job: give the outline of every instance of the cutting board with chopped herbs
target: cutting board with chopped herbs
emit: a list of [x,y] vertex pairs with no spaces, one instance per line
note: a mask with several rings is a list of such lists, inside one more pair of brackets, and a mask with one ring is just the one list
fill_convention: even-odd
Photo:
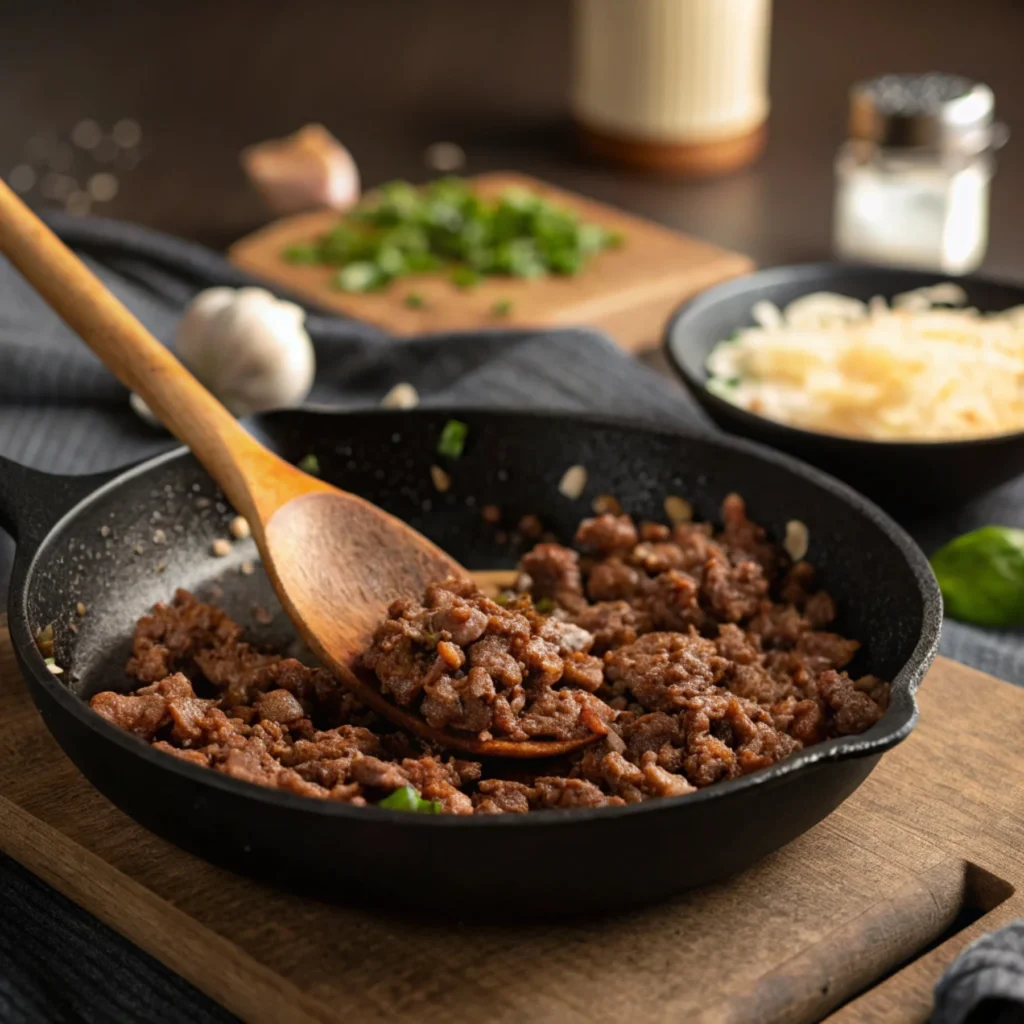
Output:
[[658,345],[665,320],[677,305],[707,287],[753,268],[749,258],[519,174],[491,173],[468,179],[443,179],[418,189],[398,181],[367,195],[353,216],[323,210],[280,220],[234,244],[228,256],[237,265],[322,307],[373,323],[399,336],[462,329],[588,325],[604,329],[625,349],[633,351]]
[[[527,926],[423,920],[321,903],[235,876],[173,847],[131,821],[90,786],[50,738],[22,682],[0,617],[0,849],[144,949],[244,1020],[257,1022],[339,1022],[535,1024],[658,1024],[665,1021],[796,1024],[827,1019],[843,1024],[928,1020],[934,983],[966,944],[1024,914],[1024,798],[1014,780],[1024,775],[1024,756],[1016,739],[1024,732],[1024,691],[940,657],[920,689],[921,722],[908,740],[886,755],[866,782],[832,815],[791,844],[735,878],[632,913]],[[607,884],[614,885],[617,871],[643,871],[643,849],[632,863],[606,865]]]

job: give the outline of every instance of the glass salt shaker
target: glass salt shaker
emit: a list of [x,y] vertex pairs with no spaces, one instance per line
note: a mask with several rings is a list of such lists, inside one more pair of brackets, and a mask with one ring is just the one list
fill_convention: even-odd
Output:
[[993,152],[1007,140],[1006,126],[993,122],[994,96],[989,86],[958,76],[932,73],[924,75],[887,75],[856,84],[850,92],[849,138],[837,154],[833,242],[837,255],[846,260],[913,267],[956,275],[971,272],[983,261],[987,244],[989,209],[989,184],[994,168]]

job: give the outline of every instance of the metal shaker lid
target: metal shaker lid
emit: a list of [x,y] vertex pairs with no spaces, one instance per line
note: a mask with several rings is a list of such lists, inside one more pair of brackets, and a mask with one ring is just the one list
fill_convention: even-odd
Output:
[[960,76],[937,73],[922,74],[889,74],[855,84],[850,91],[849,131],[851,138],[873,142],[884,147],[972,153],[998,147],[1006,140],[1005,126],[993,124],[994,94],[986,84]]

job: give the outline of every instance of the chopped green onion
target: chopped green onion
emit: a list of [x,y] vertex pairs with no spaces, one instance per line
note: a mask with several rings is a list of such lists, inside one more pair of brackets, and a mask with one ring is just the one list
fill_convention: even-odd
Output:
[[512,308],[512,304],[510,300],[502,299],[494,302],[491,308],[492,315],[496,317],[505,317],[511,314]]
[[552,598],[548,597],[544,597],[535,602],[535,609],[542,614],[548,614],[555,610],[556,604]]
[[378,804],[379,807],[394,810],[433,814],[441,813],[441,805],[439,801],[424,800],[413,786],[407,785],[394,791]]
[[415,293],[410,293],[404,298],[403,303],[406,308],[413,309],[421,309],[426,306],[426,302],[422,295]]
[[451,282],[457,287],[461,289],[467,289],[473,287],[479,283],[482,275],[475,269],[469,266],[459,266],[451,271],[450,278]]
[[334,278],[335,285],[341,290],[354,293],[361,293],[371,291],[386,284],[388,279],[386,273],[375,263],[367,261],[352,262],[342,268]]
[[284,249],[281,257],[290,263],[337,267],[332,284],[345,292],[360,293],[383,290],[396,278],[438,270],[446,272],[456,288],[471,288],[485,275],[505,275],[523,278],[578,274],[596,254],[622,244],[623,236],[600,225],[582,221],[577,214],[529,189],[512,189],[494,199],[479,196],[468,181],[446,177],[420,188],[403,181],[391,182],[368,195],[338,223],[319,237]]
[[438,454],[453,459],[459,459],[463,453],[468,431],[468,425],[458,420],[450,420],[445,423],[438,441],[436,450]]
[[315,244],[301,244],[292,246],[285,250],[283,256],[287,262],[299,264],[315,264],[321,262],[321,250],[319,246]]
[[304,456],[297,464],[301,470],[311,475],[319,476],[321,471],[319,460],[315,454],[311,453]]

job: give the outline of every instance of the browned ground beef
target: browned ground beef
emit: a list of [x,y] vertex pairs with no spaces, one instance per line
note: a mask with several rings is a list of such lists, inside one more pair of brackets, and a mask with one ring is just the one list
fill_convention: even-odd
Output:
[[626,516],[605,514],[581,523],[573,549],[542,542],[524,557],[515,591],[494,602],[466,583],[451,580],[432,585],[422,599],[394,603],[363,658],[386,695],[403,706],[415,706],[432,726],[512,739],[600,736],[592,745],[551,763],[485,764],[463,760],[392,727],[356,701],[327,672],[251,645],[226,613],[182,591],[139,621],[127,673],[143,685],[130,694],[100,692],[90,705],[110,721],[173,756],[268,787],[360,805],[375,803],[406,785],[450,813],[516,813],[539,809],[606,806],[686,793],[766,767],[811,743],[868,729],[888,704],[889,684],[869,675],[854,680],[844,671],[860,645],[825,629],[837,614],[833,599],[817,587],[808,562],[795,563],[747,517],[742,500],[734,495],[725,500],[720,533],[705,524],[636,524]]
[[421,716],[433,727],[469,731],[486,740],[498,735],[516,740],[540,737],[571,738],[605,734],[615,713],[592,693],[603,686],[603,662],[589,653],[594,639],[587,631],[565,621],[537,613],[529,596],[503,606],[481,594],[471,582],[449,580],[429,587],[423,601],[396,600],[363,657],[364,666],[375,673],[383,693],[402,706],[417,705]]

